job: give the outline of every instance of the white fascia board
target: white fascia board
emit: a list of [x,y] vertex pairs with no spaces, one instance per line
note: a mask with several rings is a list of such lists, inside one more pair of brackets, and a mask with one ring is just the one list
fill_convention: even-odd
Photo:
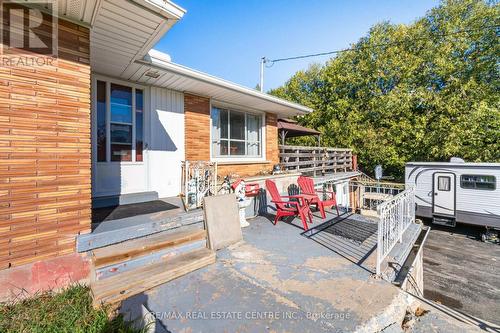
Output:
[[164,53],[156,50],[151,50],[143,60],[138,60],[135,62],[145,65],[156,67],[162,69],[187,77],[228,89],[237,92],[264,100],[297,110],[300,113],[309,113],[313,111],[311,108],[270,95],[217,77],[195,70],[185,66],[166,61]]
[[172,2],[168,0],[132,0],[132,1],[157,13],[160,14],[169,19],[179,20],[183,17],[186,12],[185,9]]

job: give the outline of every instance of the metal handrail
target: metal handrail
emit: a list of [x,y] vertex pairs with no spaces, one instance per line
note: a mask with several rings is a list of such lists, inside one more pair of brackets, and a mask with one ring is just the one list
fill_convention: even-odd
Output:
[[381,271],[381,265],[383,261],[397,243],[402,241],[402,235],[411,224],[415,222],[415,187],[409,187],[389,200],[383,202],[377,206],[377,212],[380,220],[378,224],[377,257],[376,272],[380,277]]
[[369,213],[374,216],[377,212],[377,206],[386,201],[394,198],[395,196],[404,191],[406,185],[399,183],[387,183],[360,181],[349,181],[350,192],[354,193],[352,206],[356,209],[360,209],[364,213]]

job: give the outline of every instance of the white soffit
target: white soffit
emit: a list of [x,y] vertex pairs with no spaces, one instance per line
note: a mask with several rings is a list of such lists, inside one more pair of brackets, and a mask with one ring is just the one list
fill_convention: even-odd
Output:
[[95,0],[58,0],[57,4],[59,17],[73,21],[79,23],[90,26],[92,19],[96,9],[96,6],[99,1]]
[[[299,104],[284,100],[274,96],[230,82],[184,66],[167,61],[164,54],[155,50],[151,50],[145,58],[141,60],[137,60],[135,64],[129,68],[134,71],[125,79],[144,84],[152,85],[183,92],[209,97],[213,100],[227,103],[246,108],[264,111],[278,114],[280,116],[292,116],[312,112],[312,109]],[[144,74],[155,74],[156,78]]]
[[90,28],[90,50],[91,64],[93,71],[104,74],[122,78],[127,75],[128,68],[136,59],[141,59],[153,46],[185,13],[184,9],[167,0],[58,0],[58,7],[59,17]]

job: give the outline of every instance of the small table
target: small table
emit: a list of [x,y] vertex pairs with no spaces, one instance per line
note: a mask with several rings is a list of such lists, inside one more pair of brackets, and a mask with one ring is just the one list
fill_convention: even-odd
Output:
[[313,217],[312,213],[310,209],[310,203],[317,197],[316,195],[308,194],[300,194],[296,195],[287,196],[290,198],[302,198],[307,208],[307,212],[309,216],[311,216],[310,222],[313,223]]
[[300,194],[299,196],[303,197],[307,203],[309,203],[318,197],[316,196],[318,195],[310,194]]
[[312,204],[316,204],[317,200],[317,195],[313,194],[300,194],[304,199],[308,207],[309,211],[311,211],[310,209],[310,205]]

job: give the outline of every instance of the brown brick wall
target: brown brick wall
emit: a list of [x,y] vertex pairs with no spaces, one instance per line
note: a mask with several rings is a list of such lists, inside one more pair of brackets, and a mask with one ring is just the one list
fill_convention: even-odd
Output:
[[[90,94],[89,29],[59,19],[58,31],[59,58],[50,58],[30,53],[25,56],[46,60],[44,65],[24,65],[1,62],[0,70],[0,269],[17,266],[45,259],[58,257],[75,252],[75,235],[89,231],[91,211]],[[20,55],[5,54],[0,56],[14,58]]]
[[[197,96],[189,94],[184,94],[185,123],[185,142],[186,160],[210,160],[210,102],[209,98]],[[273,166],[279,163],[277,116],[274,114],[266,113],[266,163],[230,164],[223,164],[219,163],[218,170],[219,176],[224,176],[228,174],[243,176],[252,176],[271,171]]]

